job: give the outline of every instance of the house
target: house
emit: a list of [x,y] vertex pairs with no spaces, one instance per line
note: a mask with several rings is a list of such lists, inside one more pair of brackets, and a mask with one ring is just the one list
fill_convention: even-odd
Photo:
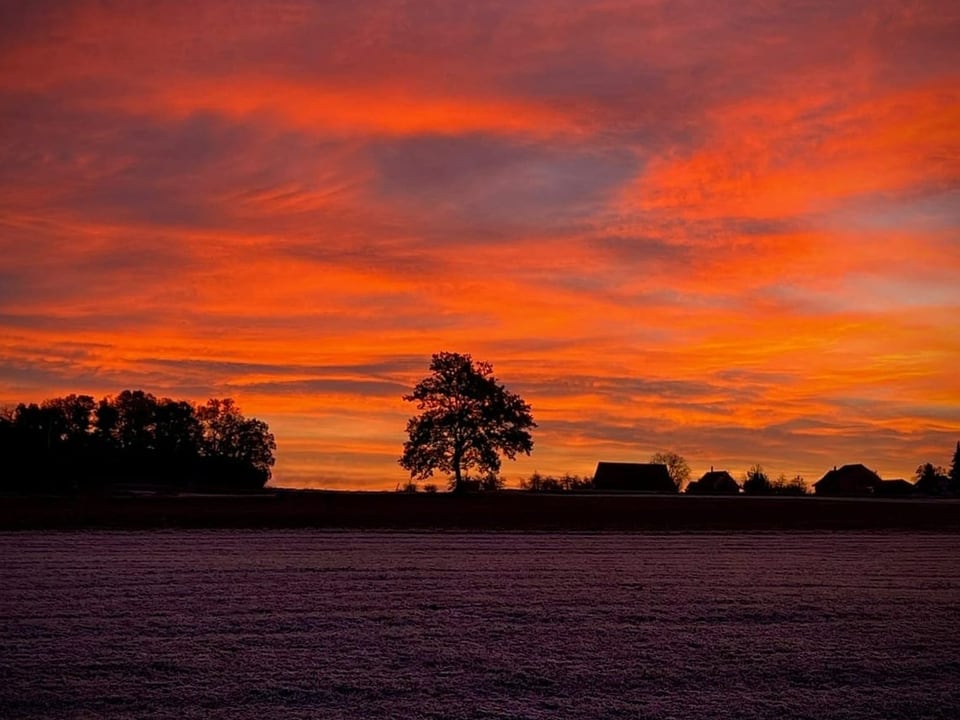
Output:
[[876,496],[889,497],[902,497],[912,495],[916,490],[914,484],[904,479],[894,479],[892,480],[882,480],[880,485],[876,491]]
[[677,488],[668,473],[667,466],[663,464],[608,462],[599,462],[594,475],[594,489],[601,491],[621,491],[659,493],[677,493]]
[[848,496],[870,496],[878,494],[882,485],[882,479],[873,471],[861,464],[848,464],[828,471],[813,487],[817,495]]
[[687,494],[739,494],[740,490],[740,486],[732,476],[726,470],[714,470],[712,466],[710,471],[706,473],[697,480],[689,484],[686,489]]

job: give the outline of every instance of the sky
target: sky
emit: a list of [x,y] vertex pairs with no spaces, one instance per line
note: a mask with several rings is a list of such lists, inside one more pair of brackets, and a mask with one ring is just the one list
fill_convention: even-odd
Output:
[[438,351],[462,352],[491,363],[499,380],[530,403],[537,423],[534,453],[502,468],[509,485],[532,472],[590,474],[598,461],[645,461],[657,450],[683,454],[697,475],[713,466],[741,475],[751,464],[814,481],[834,465],[861,461],[887,478],[910,477],[920,462],[947,465],[960,435],[960,9],[956,2],[628,0],[166,2],[58,2],[7,0],[0,5],[0,407],[81,391],[98,397],[132,387],[179,399],[233,396],[246,414],[265,420],[278,439],[273,485],[391,490],[408,477],[397,463],[413,406],[402,401]]

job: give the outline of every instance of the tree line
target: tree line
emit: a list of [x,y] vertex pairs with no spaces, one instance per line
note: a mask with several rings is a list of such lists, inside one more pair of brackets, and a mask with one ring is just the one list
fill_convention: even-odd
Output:
[[22,403],[0,414],[0,456],[4,470],[0,480],[0,490],[22,492],[97,492],[120,487],[147,487],[159,490],[188,491],[261,489],[270,478],[276,446],[274,437],[264,421],[245,417],[232,399],[211,399],[199,406],[186,401],[161,398],[142,390],[127,390],[97,401],[92,396],[73,394],[36,403]]
[[[404,492],[418,492],[417,480],[426,480],[438,472],[448,475],[450,489],[454,491],[496,491],[505,485],[500,475],[501,455],[513,460],[520,453],[529,455],[534,447],[531,432],[536,427],[529,404],[498,381],[489,363],[474,361],[469,354],[443,352],[432,355],[429,375],[420,381],[404,400],[416,403],[419,413],[407,422],[408,439],[399,462],[410,474],[410,481],[401,487]],[[725,472],[711,472],[711,483],[705,487],[699,482],[690,482],[690,468],[683,457],[673,451],[653,454],[649,463],[664,465],[678,493],[685,488],[688,493],[742,493],[752,495],[806,495],[810,489],[805,479],[798,475],[789,479],[783,474],[773,480],[759,463],[751,467],[739,482]],[[958,441],[951,470],[927,463],[918,467],[912,492],[930,495],[960,495],[960,445]],[[560,492],[593,489],[593,478],[567,474],[557,477],[535,473],[521,481],[521,488],[535,492]],[[434,493],[437,488],[432,482],[423,489]]]
[[[757,463],[744,473],[740,482],[729,475],[729,486],[700,489],[696,483],[688,483],[690,474],[683,457],[673,453],[658,453],[651,457],[650,462],[668,464],[664,461],[669,455],[672,462],[668,466],[668,471],[679,492],[690,494],[703,494],[728,493],[750,495],[805,496],[813,491],[804,477],[800,475],[790,477],[782,473],[774,479]],[[917,468],[913,481],[913,493],[928,496],[960,496],[960,442],[950,470],[926,462]],[[594,490],[593,478],[587,474],[582,476],[568,473],[557,476],[536,472],[519,480],[519,489],[533,492],[556,493]],[[504,479],[498,478],[497,482],[477,482],[468,489],[474,490],[495,490],[504,488]],[[403,488],[408,492],[417,492],[417,485],[412,483]],[[437,492],[434,484],[431,491]]]
[[[715,487],[705,490],[698,487],[696,483],[689,483],[690,471],[684,457],[672,452],[662,452],[652,455],[649,462],[664,464],[678,491],[690,494],[705,494],[730,492],[735,494],[801,496],[811,493],[812,489],[803,476],[797,474],[791,478],[782,473],[773,479],[759,463],[752,466],[743,474],[741,482],[730,476],[726,487]],[[918,466],[913,477],[913,494],[929,496],[960,496],[960,443],[958,441],[950,469],[927,462]],[[580,476],[567,473],[561,476],[543,475],[536,471],[530,477],[520,479],[520,489],[535,492],[567,492],[593,489],[593,478],[589,476]],[[495,489],[488,487],[479,489]]]
[[958,442],[956,448],[951,467],[949,471],[942,467],[928,462],[920,465],[916,470],[914,478],[914,485],[920,493],[930,495],[960,495],[960,442]]

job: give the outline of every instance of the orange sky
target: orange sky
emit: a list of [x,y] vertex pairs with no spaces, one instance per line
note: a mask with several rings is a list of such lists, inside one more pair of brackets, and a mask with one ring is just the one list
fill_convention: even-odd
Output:
[[909,477],[920,462],[948,463],[960,428],[960,7],[951,2],[675,2],[664,0],[520,0],[477,2],[285,2],[5,2],[0,8],[0,407],[77,391],[102,395],[133,387],[193,401],[227,394],[270,425],[278,440],[274,485],[393,488],[406,477],[397,464],[411,408],[399,399],[425,372],[433,351],[460,351],[493,363],[498,378],[532,404],[538,424],[533,456],[503,467],[510,484],[533,471],[590,473],[598,460],[646,460],[653,451],[676,449],[698,473],[713,465],[741,474],[752,463],[813,481],[835,464],[861,461],[887,477]]

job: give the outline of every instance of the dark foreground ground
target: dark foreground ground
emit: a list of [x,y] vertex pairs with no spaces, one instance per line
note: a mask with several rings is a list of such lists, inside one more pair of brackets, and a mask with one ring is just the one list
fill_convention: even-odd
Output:
[[960,500],[914,500],[833,498],[721,497],[575,494],[558,495],[511,492],[471,495],[301,491],[274,491],[261,494],[228,496],[60,497],[0,497],[0,530],[103,528],[128,529],[173,528],[275,528],[503,530],[883,530],[892,529],[960,532]]
[[957,720],[960,701],[960,633],[956,632],[960,585],[955,533],[901,531],[833,532],[392,532],[240,529],[220,530],[0,532],[0,718],[40,720],[381,720],[637,720]]

